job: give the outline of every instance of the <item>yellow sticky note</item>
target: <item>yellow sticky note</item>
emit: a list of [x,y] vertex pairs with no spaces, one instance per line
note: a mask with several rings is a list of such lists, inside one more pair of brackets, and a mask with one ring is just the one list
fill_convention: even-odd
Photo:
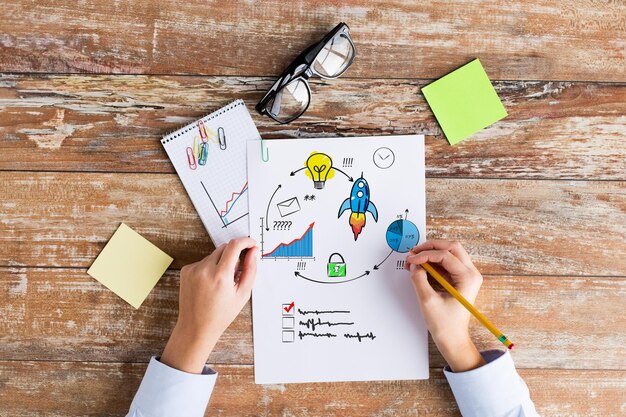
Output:
[[168,255],[128,226],[122,223],[91,266],[87,273],[137,309],[142,303],[172,262],[173,258]]

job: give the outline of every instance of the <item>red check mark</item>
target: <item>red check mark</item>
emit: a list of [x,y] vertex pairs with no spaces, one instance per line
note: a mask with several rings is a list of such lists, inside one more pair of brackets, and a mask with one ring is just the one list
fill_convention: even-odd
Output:
[[289,313],[294,306],[294,302],[292,301],[290,305],[287,307],[282,308],[288,313]]

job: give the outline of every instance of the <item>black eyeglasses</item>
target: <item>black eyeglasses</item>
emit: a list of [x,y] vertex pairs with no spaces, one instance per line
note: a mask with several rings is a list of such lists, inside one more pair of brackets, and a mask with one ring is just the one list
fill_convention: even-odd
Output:
[[255,107],[258,113],[269,116],[281,124],[288,123],[296,119],[306,111],[310,103],[311,95],[310,89],[307,79],[314,75],[327,79],[338,78],[352,63],[356,54],[355,47],[349,33],[349,27],[343,22],[339,24],[320,41],[307,49],[295,59],[272,86]]

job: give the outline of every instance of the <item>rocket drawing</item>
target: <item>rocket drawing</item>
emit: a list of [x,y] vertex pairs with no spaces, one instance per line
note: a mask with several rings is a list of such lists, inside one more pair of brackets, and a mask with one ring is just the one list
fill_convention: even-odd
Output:
[[350,208],[351,214],[349,218],[349,223],[351,226],[353,231],[355,242],[366,223],[366,212],[370,212],[377,223],[378,218],[378,213],[376,207],[373,202],[370,201],[370,192],[368,184],[362,173],[360,178],[356,179],[354,184],[351,190],[350,197],[344,200],[339,210],[338,217],[341,217],[342,213]]

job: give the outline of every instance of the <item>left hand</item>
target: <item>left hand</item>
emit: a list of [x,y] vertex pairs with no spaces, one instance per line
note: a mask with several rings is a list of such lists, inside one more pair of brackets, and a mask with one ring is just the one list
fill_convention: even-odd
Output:
[[[201,373],[212,350],[219,338],[249,300],[256,273],[258,249],[254,240],[249,238],[239,238],[219,247],[212,253],[201,261],[182,267],[180,274],[180,295],[178,320],[162,355],[161,362],[176,369],[191,373]],[[240,255],[245,249],[249,249],[245,256],[241,272],[238,273]]]

